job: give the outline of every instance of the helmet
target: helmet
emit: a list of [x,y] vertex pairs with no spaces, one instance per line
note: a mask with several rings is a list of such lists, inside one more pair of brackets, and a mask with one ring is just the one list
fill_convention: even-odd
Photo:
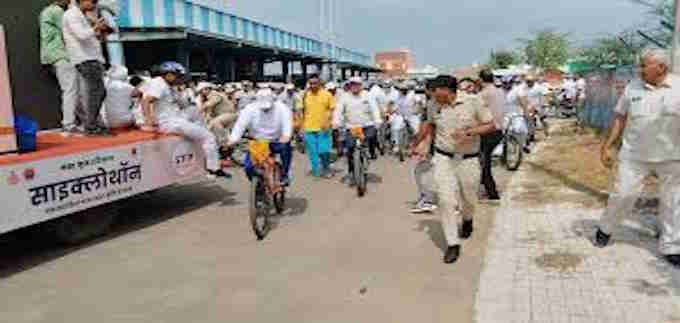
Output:
[[182,64],[172,61],[162,63],[159,67],[159,72],[162,74],[171,73],[175,73],[181,75],[182,75],[186,74],[186,70]]

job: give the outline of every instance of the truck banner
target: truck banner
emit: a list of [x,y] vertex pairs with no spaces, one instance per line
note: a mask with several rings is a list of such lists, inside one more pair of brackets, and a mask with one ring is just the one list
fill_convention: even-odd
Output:
[[11,91],[7,53],[5,43],[5,37],[3,25],[0,25],[0,153],[12,152],[17,150],[16,136],[15,134],[13,117],[14,113],[13,109]]
[[190,142],[178,137],[165,138],[90,152],[0,167],[0,194],[5,202],[0,219],[0,234],[20,228],[105,204],[145,192],[188,180],[204,173],[204,158],[200,149]]

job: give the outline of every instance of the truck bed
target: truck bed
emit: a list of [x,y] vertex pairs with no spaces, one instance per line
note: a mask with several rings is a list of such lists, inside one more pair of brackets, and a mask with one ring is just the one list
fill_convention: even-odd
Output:
[[80,136],[64,137],[59,131],[41,131],[37,136],[37,151],[23,154],[8,154],[0,155],[0,166],[7,166],[31,162],[58,157],[95,151],[100,149],[126,145],[168,137],[168,135],[146,132],[130,129],[125,129],[121,130],[113,130],[112,136],[100,137],[92,137]]
[[0,156],[0,195],[5,203],[0,214],[0,234],[63,216],[72,214],[152,190],[183,182],[205,173],[205,159],[198,145],[179,136],[151,133],[134,130],[116,130],[111,137],[63,137],[60,132],[50,131],[40,132],[37,138],[37,151],[24,154],[9,154]]

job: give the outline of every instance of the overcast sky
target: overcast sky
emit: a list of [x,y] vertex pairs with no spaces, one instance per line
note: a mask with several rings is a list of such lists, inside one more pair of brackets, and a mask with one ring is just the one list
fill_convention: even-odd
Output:
[[[416,1],[394,0],[336,0],[338,18],[337,29],[340,44],[372,55],[377,51],[404,48],[410,48],[414,53],[418,65],[430,64],[442,66],[457,66],[468,65],[476,61],[484,62],[492,48],[516,48],[516,38],[529,36],[531,31],[546,28],[554,28],[571,33],[574,41],[583,42],[604,34],[616,32],[637,24],[644,20],[645,8],[626,0],[428,0]],[[228,0],[232,12],[263,22],[283,27],[289,30],[319,37],[319,0]]]

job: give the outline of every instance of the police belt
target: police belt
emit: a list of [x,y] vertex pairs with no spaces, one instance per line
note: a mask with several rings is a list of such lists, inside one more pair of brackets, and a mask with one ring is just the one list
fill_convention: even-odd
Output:
[[442,155],[451,159],[455,159],[459,158],[464,160],[467,159],[475,158],[479,157],[479,154],[465,154],[453,153],[442,150],[436,147],[435,146],[434,150],[436,153]]

